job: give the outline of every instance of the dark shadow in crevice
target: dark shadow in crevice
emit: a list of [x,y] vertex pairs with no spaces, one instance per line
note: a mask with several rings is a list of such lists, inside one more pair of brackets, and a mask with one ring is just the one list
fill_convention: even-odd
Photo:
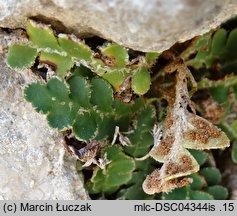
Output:
[[67,33],[67,34],[71,32],[71,30],[65,26],[64,26],[62,22],[54,18],[50,18],[42,15],[36,15],[38,16],[33,16],[28,18],[31,19],[39,23],[46,24],[46,25],[50,25],[55,31],[63,33]]

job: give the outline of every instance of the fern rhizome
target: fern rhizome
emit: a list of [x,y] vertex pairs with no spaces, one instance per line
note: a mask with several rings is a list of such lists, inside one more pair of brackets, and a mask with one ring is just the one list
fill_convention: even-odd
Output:
[[[119,199],[226,199],[228,195],[227,189],[220,185],[221,179],[221,174],[218,168],[213,165],[213,155],[210,149],[224,149],[230,146],[230,142],[237,140],[237,125],[235,121],[230,121],[225,114],[232,108],[231,103],[236,103],[236,98],[229,99],[233,91],[237,96],[237,75],[226,72],[231,68],[237,68],[236,44],[237,31],[221,29],[201,36],[194,39],[189,47],[177,55],[167,51],[163,53],[138,53],[112,42],[106,42],[102,45],[92,49],[82,40],[73,35],[57,34],[48,26],[28,19],[26,30],[28,42],[21,44],[15,44],[10,47],[7,57],[7,63],[11,68],[19,70],[30,67],[47,69],[45,82],[34,82],[24,88],[25,99],[30,102],[36,111],[46,115],[50,126],[57,129],[63,133],[68,144],[78,158],[77,169],[87,174],[85,185],[92,197],[96,198],[102,196]],[[208,102],[203,100],[201,104],[195,103],[200,100],[203,89],[208,91],[207,98]],[[211,75],[211,68],[218,64],[220,68],[218,77]],[[207,110],[208,104],[216,108],[215,115]],[[237,160],[236,146],[234,146],[233,159]],[[219,117],[217,111],[219,107]]]

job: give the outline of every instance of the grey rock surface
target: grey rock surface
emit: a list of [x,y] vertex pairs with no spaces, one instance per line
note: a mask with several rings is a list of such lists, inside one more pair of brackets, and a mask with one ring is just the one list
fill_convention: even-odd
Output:
[[26,102],[23,96],[23,87],[27,84],[36,80],[41,80],[38,76],[34,75],[31,70],[25,70],[17,72],[8,68],[5,62],[6,51],[8,44],[21,40],[20,34],[6,34],[0,31],[0,199],[33,199],[37,200],[52,199],[87,199],[89,198],[83,186],[83,181],[81,176],[76,172],[75,165],[76,159],[68,156],[63,144],[64,140],[61,134],[49,127],[45,116],[38,113],[33,109],[30,103]]
[[107,0],[20,0],[0,0],[0,27],[14,28],[25,27],[26,17],[34,17],[39,20],[49,22],[59,31],[67,31],[77,35],[92,34],[97,35],[134,49],[144,51],[158,51],[160,52],[169,48],[177,41],[182,42],[204,33],[217,26],[227,19],[237,14],[237,0],[209,0],[207,1],[199,0]]

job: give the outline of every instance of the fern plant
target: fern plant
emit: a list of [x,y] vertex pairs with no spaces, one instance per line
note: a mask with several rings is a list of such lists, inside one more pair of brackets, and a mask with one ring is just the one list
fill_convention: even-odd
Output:
[[149,69],[157,57],[157,54],[153,54],[151,53],[145,57],[141,57],[138,59],[130,62],[128,52],[124,47],[114,43],[108,43],[101,47],[99,47],[100,53],[95,53],[81,40],[72,35],[60,34],[56,36],[51,28],[46,25],[38,24],[30,19],[27,23],[26,31],[29,38],[29,42],[25,44],[17,44],[10,47],[7,60],[8,65],[13,68],[18,69],[29,67],[33,65],[37,56],[39,57],[39,61],[54,67],[58,76],[64,78],[72,68],[74,64],[81,64],[86,66],[98,75],[108,81],[113,86],[115,90],[118,90],[122,83],[129,77],[131,77],[131,85],[132,89],[136,94],[143,95],[149,90],[151,83]]
[[176,189],[169,193],[165,193],[162,195],[162,199],[170,199],[174,200],[175,199],[208,200],[223,200],[228,198],[228,190],[224,186],[220,185],[221,179],[221,174],[219,170],[215,167],[210,166],[210,158],[208,154],[206,152],[198,150],[192,150],[191,153],[197,160],[199,164],[201,167],[200,171],[197,173],[192,174],[189,176],[193,181],[190,185],[180,188]]
[[[203,78],[196,83],[186,64],[198,70],[204,67],[208,69],[219,60],[224,64],[234,50],[229,50],[236,33],[230,34],[229,39],[224,31],[218,32],[213,36],[209,33],[197,40],[181,57],[184,61],[176,58],[158,72],[159,83],[153,83],[161,94],[158,96],[150,91],[152,70],[157,63],[158,53],[150,53],[142,54],[132,59],[129,55],[129,50],[122,46],[109,41],[93,50],[82,40],[73,35],[57,34],[48,26],[28,20],[26,30],[29,39],[27,43],[11,45],[7,57],[7,62],[10,67],[16,69],[22,69],[30,67],[43,66],[50,70],[52,75],[48,73],[46,83],[40,82],[32,83],[25,88],[24,93],[26,100],[30,102],[36,111],[46,115],[50,126],[63,132],[66,138],[73,143],[72,147],[79,160],[80,171],[89,172],[89,179],[85,185],[92,196],[101,195],[123,199],[226,199],[228,195],[227,189],[219,185],[221,177],[219,170],[211,166],[205,149],[223,149],[229,146],[229,139],[223,131],[207,120],[197,115],[191,101],[190,96],[195,89],[200,90],[204,88],[213,89],[223,88],[223,81],[211,81]],[[227,84],[235,89],[236,81],[234,74],[226,78]],[[227,126],[228,130],[221,124],[222,129],[235,136],[235,122],[231,127]],[[200,53],[193,60],[189,57],[195,52]],[[206,52],[200,50],[208,44],[209,48]],[[161,106],[164,99],[168,102],[168,106]],[[166,115],[161,115],[161,111],[157,107],[165,110]],[[232,155],[236,160],[236,149]],[[171,83],[167,82],[167,78],[171,79]],[[190,82],[193,86],[190,92]],[[222,44],[227,40],[227,45]],[[217,94],[216,98],[221,97]]]
[[[236,103],[237,95],[237,78],[236,73],[237,69],[236,58],[237,60],[236,51],[237,28],[229,29],[221,28],[216,31],[212,31],[202,36],[197,37],[191,47],[182,53],[181,57],[188,62],[186,63],[203,75],[202,76],[197,84],[197,89],[201,91],[207,89],[213,99],[212,106],[217,107],[214,103],[219,103],[223,110],[218,122],[220,126],[228,135],[228,136],[232,141],[232,159],[236,164],[236,156],[237,152],[236,147],[236,141],[237,137],[235,134],[236,129],[235,118],[231,119],[229,116],[229,113],[235,112]],[[189,57],[195,53],[194,57]]]

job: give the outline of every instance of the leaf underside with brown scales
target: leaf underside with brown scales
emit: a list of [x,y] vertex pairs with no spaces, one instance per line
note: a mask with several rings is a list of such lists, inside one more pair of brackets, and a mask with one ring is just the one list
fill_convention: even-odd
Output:
[[195,114],[190,112],[187,108],[192,106],[188,91],[187,80],[192,75],[186,66],[181,62],[174,62],[165,69],[170,73],[174,72],[176,73],[175,96],[175,100],[170,103],[165,121],[164,133],[161,140],[154,139],[156,142],[150,152],[150,156],[163,164],[161,168],[157,169],[147,176],[143,184],[143,188],[146,193],[151,194],[163,192],[169,192],[176,188],[178,188],[191,183],[190,179],[185,177],[191,174],[199,171],[199,165],[193,156],[185,148],[194,149],[211,149],[224,148],[229,146],[229,140],[225,133],[211,123]]

